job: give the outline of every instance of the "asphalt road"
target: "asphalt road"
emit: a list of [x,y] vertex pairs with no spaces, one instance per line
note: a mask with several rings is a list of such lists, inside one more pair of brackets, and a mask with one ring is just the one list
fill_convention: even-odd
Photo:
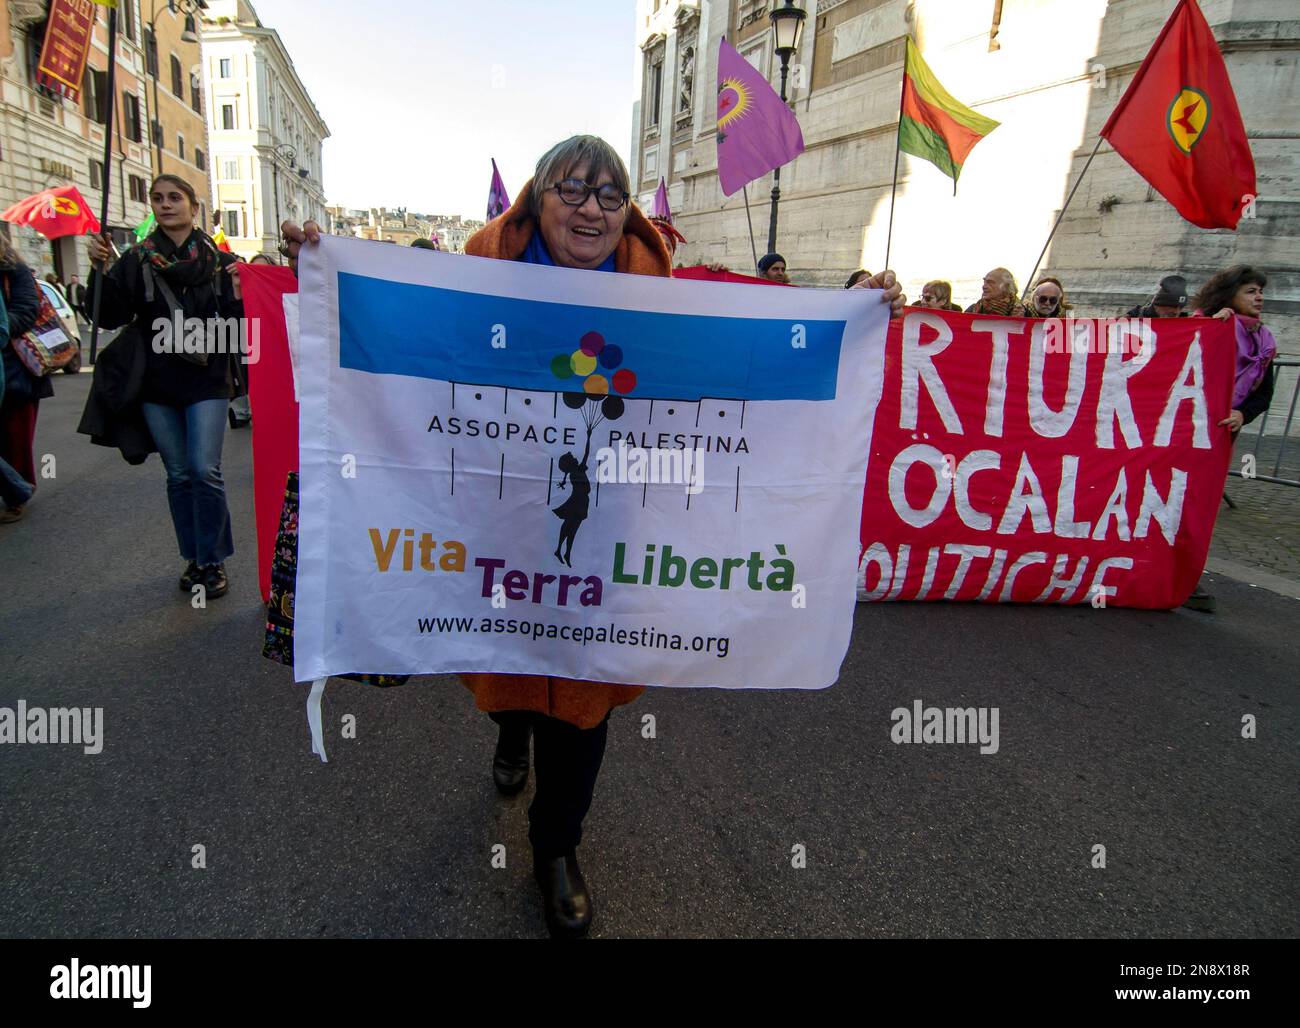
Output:
[[[595,936],[1290,936],[1300,935],[1300,674],[1300,602],[1219,578],[1219,614],[934,604],[861,606],[840,684],[822,692],[653,691],[611,720],[610,744],[580,857],[596,903]],[[532,789],[509,801],[497,798],[488,769],[496,729],[453,678],[427,678],[387,691],[332,680],[324,700],[329,764],[311,755],[302,687],[259,654],[263,621],[254,568],[249,432],[229,433],[225,460],[239,552],[230,563],[231,594],[196,612],[174,583],[179,570],[158,458],[137,469],[74,433],[90,376],[61,377],[41,412],[36,452],[54,454],[56,478],[43,481],[24,521],[0,528],[0,705],[103,707],[104,750],[92,756],[73,746],[0,745],[0,935],[97,937],[540,936],[546,934],[530,869],[525,810]],[[925,705],[999,708],[1000,750],[982,756],[975,746],[893,744],[891,709]],[[356,715],[357,739],[339,738],[343,715]],[[1242,715],[1257,717],[1257,739],[1241,738]],[[491,868],[492,846],[506,845],[507,868]],[[642,738],[641,716],[655,715],[657,738]],[[191,867],[193,846],[205,846],[207,869]],[[793,846],[806,847],[806,868],[792,867]],[[1096,844],[1105,846],[1106,868],[1091,867]]]

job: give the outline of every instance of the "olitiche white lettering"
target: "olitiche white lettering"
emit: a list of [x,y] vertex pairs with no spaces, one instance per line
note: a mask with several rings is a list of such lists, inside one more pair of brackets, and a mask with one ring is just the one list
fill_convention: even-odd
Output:
[[103,708],[54,708],[28,707],[25,700],[19,699],[15,708],[0,707],[0,744],[68,744],[83,745],[83,752],[91,755],[101,753],[103,744]]
[[260,327],[257,319],[214,317],[205,318],[184,317],[178,309],[171,319],[160,317],[153,322],[152,348],[155,353],[162,354],[216,355],[241,354],[243,363],[248,364],[256,363],[260,354]]
[[922,700],[916,699],[911,709],[900,707],[891,711],[891,740],[896,744],[923,744],[938,743],[955,744],[980,743],[980,754],[985,755],[997,754],[999,747],[999,707],[949,708],[923,707]]
[[[1097,562],[1089,580],[1090,557],[1080,555],[1071,569],[1069,554],[1050,555],[1043,550],[1012,554],[1008,549],[969,544],[951,544],[929,547],[925,552],[922,580],[914,594],[904,596],[912,547],[908,544],[899,545],[896,557],[886,545],[877,541],[865,548],[859,564],[859,599],[866,601],[957,599],[973,569],[973,584],[983,574],[983,583],[977,595],[965,595],[959,598],[986,601],[995,595],[998,602],[1027,599],[1037,602],[1075,603],[1116,594],[1115,587],[1106,583],[1105,576],[1112,570],[1133,570],[1134,560],[1128,557],[1107,557]],[[1046,586],[1036,595],[1012,596],[1021,573],[1052,562]],[[941,567],[942,558],[956,557],[956,566]],[[874,567],[876,585],[868,585]]]
[[68,965],[55,965],[51,970],[50,996],[55,999],[130,999],[134,1008],[148,1008],[151,1003],[151,965],[83,965],[74,957]]

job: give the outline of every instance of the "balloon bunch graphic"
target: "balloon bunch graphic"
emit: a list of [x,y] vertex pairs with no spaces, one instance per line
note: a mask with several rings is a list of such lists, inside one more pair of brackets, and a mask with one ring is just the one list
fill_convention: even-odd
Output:
[[558,354],[551,362],[551,369],[556,378],[566,382],[576,378],[581,390],[571,389],[564,391],[564,403],[572,409],[581,410],[584,422],[590,432],[603,419],[616,420],[624,413],[624,401],[619,394],[627,394],[636,387],[636,374],[623,366],[623,351],[618,345],[607,343],[601,334],[591,331],[583,335],[578,349],[569,354]]

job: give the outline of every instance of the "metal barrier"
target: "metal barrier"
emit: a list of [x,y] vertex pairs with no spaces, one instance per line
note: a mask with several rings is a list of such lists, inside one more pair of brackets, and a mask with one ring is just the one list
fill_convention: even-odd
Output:
[[[1238,477],[1300,487],[1300,442],[1293,446],[1292,432],[1296,425],[1295,415],[1300,392],[1300,360],[1275,358],[1273,362],[1274,394],[1270,409],[1241,431],[1237,440],[1238,466],[1228,473]],[[1279,400],[1285,402],[1289,385],[1289,399],[1281,431],[1268,434],[1270,419],[1275,427],[1282,416]],[[1254,474],[1247,474],[1246,456],[1253,457],[1249,469]],[[1271,458],[1271,473],[1263,473]]]

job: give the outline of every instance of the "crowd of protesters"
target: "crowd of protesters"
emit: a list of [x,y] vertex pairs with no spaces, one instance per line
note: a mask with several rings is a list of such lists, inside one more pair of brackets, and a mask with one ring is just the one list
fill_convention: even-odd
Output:
[[[235,546],[221,468],[222,444],[231,402],[245,393],[236,357],[163,352],[133,343],[111,344],[103,350],[80,431],[119,447],[133,464],[158,451],[166,472],[167,495],[180,558],[186,562],[179,587],[203,585],[209,598],[229,589],[224,564]],[[640,685],[569,680],[543,675],[466,674],[462,680],[499,728],[491,770],[498,791],[511,796],[527,781],[533,744],[536,792],[529,814],[535,873],[551,933],[581,935],[591,922],[593,903],[575,856],[605,750],[609,714],[644,691]],[[468,240],[465,252],[481,257],[603,272],[669,277],[680,233],[665,222],[648,218],[631,202],[629,174],[615,150],[597,137],[575,136],[546,151],[511,207]],[[238,258],[221,251],[195,223],[200,201],[185,180],[164,173],[151,184],[149,198],[158,227],[118,258],[103,237],[91,237],[87,249],[94,269],[88,288],[72,279],[64,289],[73,307],[84,311],[86,295],[98,284],[103,327],[151,326],[179,312],[191,318],[242,318]],[[1149,302],[1128,312],[1136,317],[1181,317],[1192,313],[1234,321],[1238,366],[1231,415],[1221,423],[1235,433],[1265,410],[1272,395],[1273,337],[1260,321],[1266,278],[1240,264],[1214,275],[1190,301],[1183,276],[1164,277]],[[4,351],[3,400],[0,409],[0,486],[5,506],[0,521],[17,520],[36,486],[32,444],[40,400],[53,394],[49,378],[28,372],[8,345]],[[296,568],[297,482],[290,475],[277,545],[265,655],[292,662],[292,595]],[[1000,266],[984,276],[980,296],[965,313],[1019,317],[1063,317],[1073,309],[1060,278],[1043,276],[1023,299],[1011,273]],[[36,278],[0,236],[0,337],[7,341],[31,328],[37,312]],[[881,289],[894,317],[906,302],[893,273],[857,270],[844,287]],[[301,249],[319,242],[320,228],[310,221],[302,227],[286,223],[280,253],[294,269]],[[926,282],[918,306],[960,312],[947,280]],[[771,252],[755,263],[760,277],[776,284],[791,284],[784,256]],[[125,423],[119,382],[134,381],[135,423]],[[255,263],[278,263],[273,255],[257,255]]]

